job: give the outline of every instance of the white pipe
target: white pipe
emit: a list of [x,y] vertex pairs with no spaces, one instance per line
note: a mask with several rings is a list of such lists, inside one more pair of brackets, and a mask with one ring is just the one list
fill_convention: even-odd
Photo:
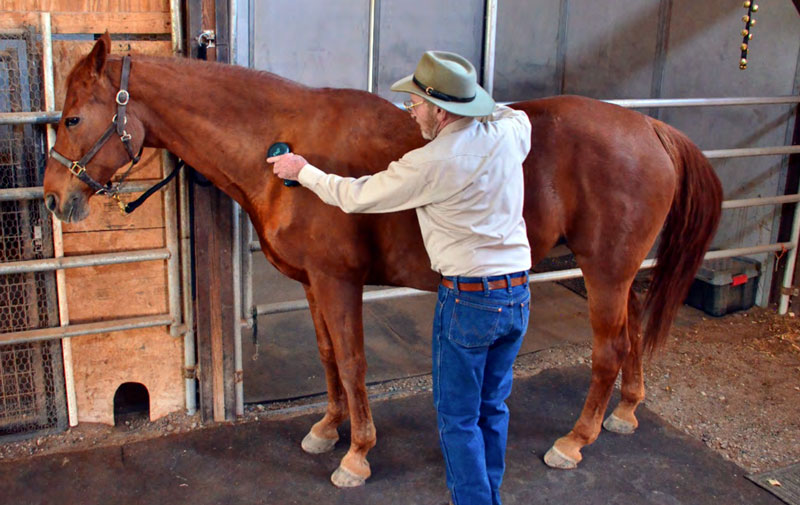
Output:
[[[792,286],[797,256],[797,248],[792,246],[787,257],[785,268],[783,275],[782,284],[783,289],[779,299],[779,306],[778,313],[782,315],[787,313],[789,304],[789,295],[785,292]],[[796,245],[800,236],[800,205],[796,205],[793,213],[792,230],[790,238],[790,243]]]
[[[43,187],[39,186],[34,187],[16,188],[4,188],[0,189],[0,201],[13,201],[39,199],[43,199]],[[126,182],[120,189],[120,194],[142,193],[160,181],[154,180],[141,180]]]
[[[181,335],[182,329],[180,279],[180,270],[178,246],[177,201],[176,183],[174,182],[164,187],[164,195],[163,204],[165,219],[166,248],[169,254],[167,261],[168,299],[169,311],[173,321],[169,329],[171,337],[177,337]],[[167,150],[162,150],[162,165],[164,173],[171,173],[175,166],[174,160]]]
[[0,344],[10,344],[32,342],[60,338],[67,342],[70,337],[92,334],[105,333],[124,330],[145,328],[169,325],[172,320],[170,314],[158,314],[160,315],[143,316],[80,324],[69,325],[56,327],[5,333],[0,334]]
[[37,124],[58,123],[61,116],[61,111],[51,111],[21,112],[0,112],[0,124]]
[[184,45],[182,24],[181,11],[182,0],[170,0],[171,27],[172,51],[174,55],[182,55]]
[[181,268],[181,277],[183,301],[183,312],[186,330],[183,336],[184,342],[184,366],[185,404],[188,415],[195,415],[197,406],[196,397],[196,367],[194,323],[191,274],[191,235],[189,213],[188,182],[187,168],[179,172],[178,177],[180,208],[180,224],[179,228],[180,238]]
[[238,64],[237,58],[238,46],[236,36],[237,38],[237,29],[238,17],[237,0],[229,0],[229,63],[234,65]]
[[483,67],[482,83],[484,88],[491,96],[493,93],[493,86],[495,65],[496,43],[497,12],[498,0],[486,0],[485,9],[484,42]]
[[758,206],[765,205],[770,205],[792,203],[800,201],[800,194],[791,194],[789,195],[770,197],[745,199],[722,201],[722,208],[726,209]]
[[254,304],[253,301],[253,255],[254,251],[260,251],[260,242],[257,250],[252,249],[253,237],[253,227],[248,217],[246,227],[245,242],[248,246],[245,252],[243,266],[243,279],[244,285],[242,318],[246,321],[246,326],[251,329],[255,323],[252,312]]
[[[239,205],[234,201],[232,202],[233,236],[232,266],[233,284],[233,303],[234,307],[233,311],[238,319],[242,311],[241,302],[241,244],[242,240],[241,233],[241,213]],[[238,418],[244,415],[242,346],[242,327],[241,320],[237,320],[234,325],[234,362],[235,414]]]
[[367,71],[368,69],[367,82],[367,91],[371,93],[374,91],[373,81],[374,77],[374,71],[375,35],[376,7],[376,0],[370,0],[369,11],[369,25],[368,56]]
[[706,98],[642,99],[616,99],[602,100],[614,104],[627,108],[678,107],[717,106],[731,106],[764,105],[781,104],[800,103],[800,97],[796,96],[778,96],[776,97],[740,97]]
[[[45,93],[45,109],[49,112],[55,111],[54,82],[54,76],[52,54],[52,43],[51,20],[49,12],[42,12],[41,21],[43,48],[43,73]],[[74,427],[78,424],[77,401],[74,380],[74,375],[71,343],[70,339],[61,339],[62,354],[69,425]],[[69,325],[69,318],[65,274],[64,270],[56,270],[56,283],[60,326],[64,327]],[[55,259],[63,258],[64,254],[61,222],[51,216]],[[55,131],[51,123],[47,125],[47,152],[55,143]]]
[[[703,258],[706,260],[757,254],[785,250],[796,251],[796,240],[790,242],[780,243],[708,252]],[[363,301],[381,300],[425,294],[431,292],[407,288],[391,288],[389,289],[372,291],[363,293],[362,297]],[[308,309],[308,302],[304,300],[293,300],[291,301],[261,305],[257,306],[257,313],[261,315],[289,312]],[[580,267],[563,270],[530,274],[529,282],[534,283],[555,281],[583,277]],[[645,259],[640,266],[640,269],[646,269],[653,268],[657,262],[653,259]]]
[[[63,252],[63,245],[60,238],[55,258],[0,263],[0,275],[16,273],[26,273],[59,270],[92,266],[119,264],[168,259],[170,254],[166,248],[112,253],[103,253],[87,255],[64,257]],[[60,228],[60,222],[54,218],[53,223]]]
[[800,154],[800,145],[792,145],[790,146],[778,146],[747,148],[711,150],[703,151],[703,153],[708,159],[756,156],[777,155]]
[[[682,107],[725,106],[770,105],[800,103],[800,96],[777,96],[775,97],[747,97],[713,98],[641,99],[609,99],[603,101],[629,108],[653,108]],[[0,112],[0,124],[28,124],[57,123],[60,119],[61,111],[45,111],[43,112]],[[370,37],[374,37],[374,27],[371,27],[371,33]],[[394,104],[401,108],[403,104]],[[370,58],[374,59],[374,51]],[[506,105],[511,102],[501,102]]]

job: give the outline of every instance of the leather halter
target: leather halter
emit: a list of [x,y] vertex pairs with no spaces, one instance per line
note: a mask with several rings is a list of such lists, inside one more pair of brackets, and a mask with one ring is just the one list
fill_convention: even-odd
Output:
[[[130,55],[125,55],[123,61],[120,84],[120,88],[116,95],[117,112],[114,116],[109,126],[86,154],[77,161],[71,160],[51,148],[50,156],[69,169],[71,173],[94,190],[96,194],[104,195],[116,200],[123,212],[127,214],[133,210],[120,201],[119,194],[123,183],[133,167],[140,160],[141,150],[135,155],[131,146],[131,135],[124,129],[127,122],[126,108],[131,96],[127,90],[131,64]],[[91,177],[86,171],[86,166],[114,133],[118,135],[130,158],[131,164],[120,180],[113,186],[110,181],[104,186]]]

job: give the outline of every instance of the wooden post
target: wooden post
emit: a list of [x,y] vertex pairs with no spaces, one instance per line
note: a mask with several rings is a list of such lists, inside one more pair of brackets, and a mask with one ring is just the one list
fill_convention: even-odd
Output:
[[[235,410],[233,349],[234,327],[238,322],[233,310],[232,247],[233,224],[230,198],[211,185],[193,184],[193,219],[195,274],[195,311],[200,390],[200,412],[204,420],[221,421],[234,418]],[[206,49],[206,59],[224,62],[229,62],[227,38],[227,0],[187,0],[187,45],[191,57],[196,57],[203,52],[195,39],[202,31],[213,30],[225,43],[222,47]]]

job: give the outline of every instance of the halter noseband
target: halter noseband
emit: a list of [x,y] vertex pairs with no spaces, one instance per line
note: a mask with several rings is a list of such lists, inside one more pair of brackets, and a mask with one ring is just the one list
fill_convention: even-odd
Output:
[[[71,173],[94,190],[96,194],[104,195],[115,199],[124,213],[131,212],[124,203],[120,201],[119,194],[123,183],[133,167],[141,158],[141,150],[135,155],[131,146],[131,135],[124,129],[127,122],[126,109],[130,96],[127,89],[130,72],[130,55],[125,55],[123,59],[120,88],[116,95],[117,112],[114,116],[110,125],[85,155],[80,160],[74,161],[67,158],[51,148],[50,156],[69,169]],[[101,185],[86,172],[86,166],[114,133],[118,135],[130,158],[131,164],[118,183],[113,186],[110,182],[105,186]]]

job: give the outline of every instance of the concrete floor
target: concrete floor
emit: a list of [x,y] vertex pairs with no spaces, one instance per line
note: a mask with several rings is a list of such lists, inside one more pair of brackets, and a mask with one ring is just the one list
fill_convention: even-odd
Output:
[[[446,502],[443,465],[437,442],[435,418],[430,393],[372,402],[379,440],[369,455],[373,474],[365,487],[341,491],[330,484],[329,476],[347,450],[348,439],[346,426],[341,429],[342,439],[331,453],[315,456],[304,453],[298,444],[319,413],[280,420],[263,420],[247,424],[214,426],[205,429],[117,447],[38,457],[25,461],[0,463],[0,504],[18,505],[59,504],[103,505],[174,504],[212,505],[230,504],[288,504],[439,505]],[[501,494],[505,505],[558,504],[648,504],[681,505],[715,503],[751,505],[780,505],[781,501],[743,477],[741,470],[697,441],[682,434],[645,409],[639,408],[640,428],[632,437],[604,432],[595,444],[584,449],[584,462],[574,471],[551,470],[541,460],[554,439],[569,430],[581,407],[589,379],[588,367],[572,367],[545,372],[516,382],[509,403],[511,418],[506,475]]]
[[[245,330],[243,337],[243,357],[245,402],[252,403],[291,398],[325,392],[324,372],[319,359],[313,325],[308,310],[258,317],[258,350],[254,344],[251,331]],[[436,298],[434,293],[419,296],[364,303],[365,346],[368,366],[367,383],[430,373],[431,352],[430,345],[432,321]],[[530,326],[520,353],[525,353],[574,342],[591,342],[591,336],[586,299],[555,283],[532,283],[532,298]],[[259,255],[254,255],[254,299],[258,305],[305,298],[304,292],[300,284],[281,275]]]

